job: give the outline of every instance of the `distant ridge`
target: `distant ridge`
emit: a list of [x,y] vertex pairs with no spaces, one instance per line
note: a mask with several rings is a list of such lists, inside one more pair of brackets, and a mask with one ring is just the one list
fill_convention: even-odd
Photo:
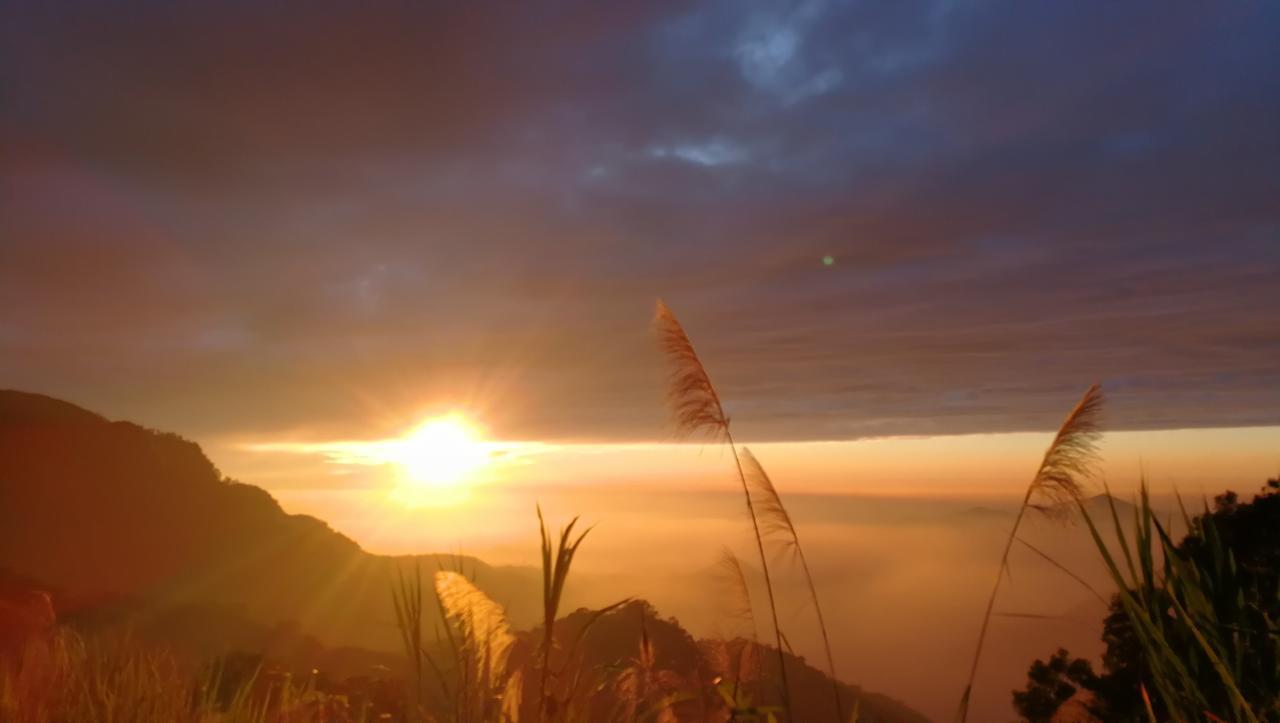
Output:
[[982,506],[974,506],[951,514],[946,517],[952,521],[977,523],[993,521],[1012,520],[1012,514],[1005,510]]
[[[1013,511],[984,506],[974,506],[945,515],[942,521],[970,525],[980,525],[1009,522],[1013,519]],[[1106,492],[1085,497],[1084,506],[1095,519],[1105,520],[1109,530],[1111,523],[1111,509]],[[1135,507],[1133,503],[1117,496],[1110,496],[1114,502],[1116,511],[1123,522],[1131,521]],[[1057,512],[1062,512],[1066,518],[1077,518],[1079,514],[1074,503],[1060,503],[1044,511],[1052,513],[1051,517],[1058,518]]]
[[0,388],[0,425],[23,424],[89,424],[107,422],[105,418],[68,402],[44,395]]

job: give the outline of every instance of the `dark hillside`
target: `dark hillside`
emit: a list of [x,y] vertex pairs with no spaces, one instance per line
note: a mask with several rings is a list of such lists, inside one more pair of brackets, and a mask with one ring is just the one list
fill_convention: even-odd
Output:
[[[208,605],[228,607],[265,626],[291,620],[330,643],[391,649],[397,644],[387,590],[398,559],[366,553],[355,543],[311,516],[286,514],[265,490],[224,478],[195,443],[126,422],[113,422],[56,399],[13,391],[0,391],[0,534],[0,566],[32,576],[65,592],[66,599],[135,599],[158,605]],[[493,597],[508,604],[516,622],[532,620],[533,606],[523,604],[537,588],[535,570],[491,567],[470,558],[464,562]],[[442,561],[438,556],[417,557],[428,574]]]

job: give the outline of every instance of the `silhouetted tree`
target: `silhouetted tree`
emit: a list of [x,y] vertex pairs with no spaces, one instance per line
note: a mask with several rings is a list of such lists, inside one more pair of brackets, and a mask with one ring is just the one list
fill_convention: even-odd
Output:
[[1071,659],[1067,650],[1061,648],[1046,661],[1036,660],[1028,669],[1028,681],[1023,691],[1014,691],[1013,696],[1014,705],[1019,714],[1032,723],[1048,723],[1061,705],[1074,696],[1079,689],[1091,690],[1096,687],[1098,677],[1088,660],[1081,658]]
[[[1194,519],[1190,531],[1176,547],[1179,554],[1214,582],[1203,587],[1233,647],[1237,683],[1255,711],[1276,711],[1280,701],[1280,664],[1275,629],[1280,617],[1280,479],[1271,479],[1250,502],[1241,502],[1237,494],[1230,491],[1216,497],[1213,509]],[[1037,660],[1030,666],[1025,690],[1012,692],[1015,709],[1028,721],[1047,721],[1080,688],[1092,693],[1090,712],[1105,723],[1123,723],[1147,720],[1141,690],[1154,690],[1143,647],[1117,597],[1112,603],[1104,623],[1104,674],[1096,675],[1086,659],[1069,660],[1068,651],[1060,650],[1046,661]],[[1198,642],[1175,629],[1168,631],[1170,645],[1179,652],[1214,707],[1230,708],[1220,677],[1204,659]],[[1158,718],[1162,717],[1159,700],[1152,700]]]

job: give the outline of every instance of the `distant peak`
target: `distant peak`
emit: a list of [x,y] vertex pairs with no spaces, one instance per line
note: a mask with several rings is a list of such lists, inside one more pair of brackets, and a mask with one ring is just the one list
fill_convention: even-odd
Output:
[[1132,502],[1123,498],[1108,494],[1103,492],[1085,498],[1084,503],[1089,506],[1102,505],[1106,505],[1111,501],[1118,507],[1132,507]]
[[0,390],[0,425],[33,424],[91,424],[108,422],[106,418],[68,402],[45,395],[15,390]]

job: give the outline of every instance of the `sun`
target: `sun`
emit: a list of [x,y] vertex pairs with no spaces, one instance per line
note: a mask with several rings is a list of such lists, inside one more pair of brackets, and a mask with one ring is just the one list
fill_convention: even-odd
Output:
[[401,438],[391,442],[387,459],[399,467],[405,485],[425,491],[430,490],[438,491],[457,490],[472,481],[476,473],[490,462],[491,452],[488,445],[482,440],[479,428],[459,414],[428,419]]

